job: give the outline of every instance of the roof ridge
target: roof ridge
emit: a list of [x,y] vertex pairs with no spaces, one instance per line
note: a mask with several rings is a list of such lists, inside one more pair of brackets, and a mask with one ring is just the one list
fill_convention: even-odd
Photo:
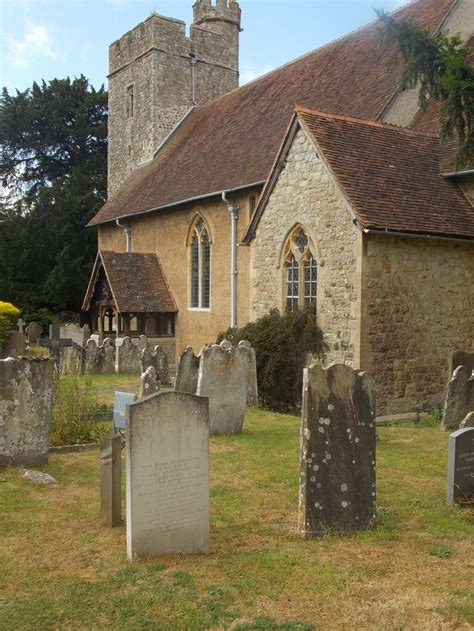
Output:
[[[206,109],[218,101],[222,100],[232,94],[256,83],[271,75],[304,59],[337,43],[356,35],[356,34],[376,25],[380,20],[377,18],[360,26],[355,29],[317,47],[299,56],[294,58],[283,64],[249,81],[202,105],[197,107],[195,111]],[[389,12],[389,15],[393,15],[403,10],[412,5],[423,2],[425,0],[410,0],[404,4]]]
[[351,116],[332,113],[308,108],[301,106],[295,106],[295,112],[297,113],[308,114],[350,122],[359,123],[374,127],[391,129],[395,131],[403,133],[410,136],[417,136],[430,139],[438,139],[438,135],[419,131],[374,119],[359,118]]

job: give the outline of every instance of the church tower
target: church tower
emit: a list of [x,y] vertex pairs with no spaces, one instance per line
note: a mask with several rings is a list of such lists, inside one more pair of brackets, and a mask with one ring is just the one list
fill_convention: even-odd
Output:
[[184,22],[153,13],[150,17],[113,43],[109,49],[108,192],[109,196],[120,186],[131,171],[152,158],[155,151],[193,105],[202,105],[237,87],[239,82],[239,40],[241,9],[235,0],[197,0],[193,8],[193,23],[187,38]]

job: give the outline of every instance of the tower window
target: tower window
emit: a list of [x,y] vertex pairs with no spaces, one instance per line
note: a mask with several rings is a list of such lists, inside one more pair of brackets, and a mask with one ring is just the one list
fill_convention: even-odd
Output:
[[126,113],[128,118],[132,118],[134,115],[134,96],[133,85],[131,85],[127,87],[126,96]]

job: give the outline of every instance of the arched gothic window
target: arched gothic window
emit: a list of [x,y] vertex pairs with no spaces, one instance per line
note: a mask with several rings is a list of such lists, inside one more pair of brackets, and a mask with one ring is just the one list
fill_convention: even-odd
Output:
[[207,227],[202,217],[198,216],[194,221],[190,234],[189,242],[190,252],[190,304],[191,308],[210,308],[210,282],[211,260],[211,243]]
[[314,244],[305,231],[301,226],[297,226],[291,231],[283,250],[283,263],[284,277],[283,277],[285,305],[286,311],[295,311],[306,306],[312,306],[316,307],[317,293],[318,267]]

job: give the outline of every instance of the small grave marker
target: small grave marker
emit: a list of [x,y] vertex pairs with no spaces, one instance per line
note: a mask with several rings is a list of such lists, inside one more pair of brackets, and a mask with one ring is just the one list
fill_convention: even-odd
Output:
[[101,510],[103,525],[110,527],[120,525],[121,521],[121,436],[118,434],[111,436],[103,436],[101,443]]
[[137,398],[135,394],[117,391],[115,390],[113,415],[114,431],[121,430],[125,430],[126,428],[125,414],[127,405],[135,402]]
[[60,329],[59,325],[51,324],[49,327],[49,338],[37,338],[37,344],[42,347],[46,347],[50,348],[52,354],[55,360],[58,365],[60,364],[60,352],[61,348],[70,347],[73,343],[71,339],[61,339],[60,334]]
[[447,498],[447,504],[458,503],[465,506],[473,506],[474,500],[474,428],[468,427],[456,431],[449,436],[448,455]]

